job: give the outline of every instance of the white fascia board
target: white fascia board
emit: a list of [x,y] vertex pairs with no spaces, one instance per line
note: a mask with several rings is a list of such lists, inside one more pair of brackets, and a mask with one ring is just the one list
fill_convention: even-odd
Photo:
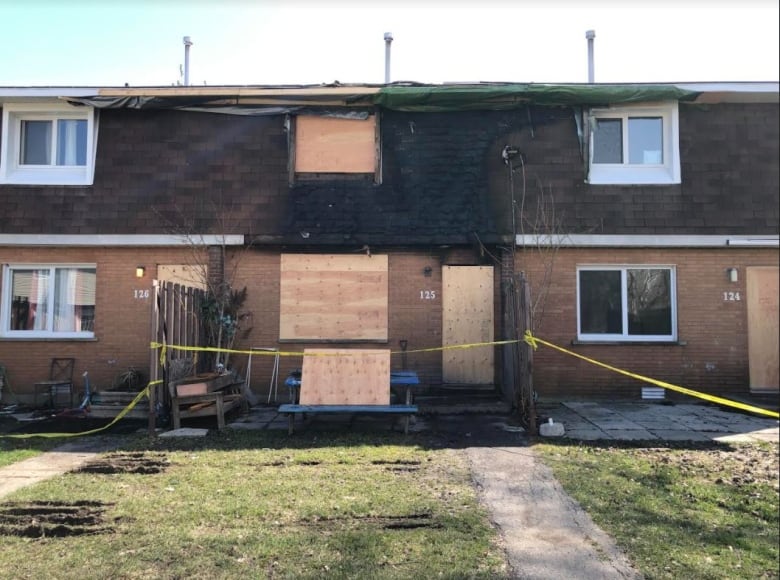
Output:
[[97,96],[99,92],[98,88],[62,87],[0,87],[0,100],[12,99],[23,100],[44,98],[55,99],[62,97],[78,97]]
[[244,246],[244,235],[208,235],[204,234],[182,235],[96,235],[0,234],[0,246],[37,246],[60,247],[166,247],[199,246]]
[[727,247],[780,247],[780,236],[742,235],[601,235],[575,234],[545,235],[517,235],[516,240],[517,246],[596,247],[612,248],[627,247],[686,247],[690,248]]
[[681,89],[694,91],[707,92],[722,92],[745,93],[777,93],[780,89],[780,83],[768,81],[766,82],[703,82],[675,83],[674,86]]

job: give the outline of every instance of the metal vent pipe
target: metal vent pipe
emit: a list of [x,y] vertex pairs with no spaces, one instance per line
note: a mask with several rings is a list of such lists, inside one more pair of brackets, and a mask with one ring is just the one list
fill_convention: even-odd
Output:
[[390,73],[391,51],[391,44],[393,40],[392,32],[384,32],[385,50],[385,76],[384,80],[385,84],[390,84]]
[[585,34],[588,44],[588,83],[594,83],[594,48],[595,30],[587,30]]
[[189,36],[183,36],[183,43],[185,48],[184,67],[184,86],[189,86],[189,54],[190,48],[193,44]]

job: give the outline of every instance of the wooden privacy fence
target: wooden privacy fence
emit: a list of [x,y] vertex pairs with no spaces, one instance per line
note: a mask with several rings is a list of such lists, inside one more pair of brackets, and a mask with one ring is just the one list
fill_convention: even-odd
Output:
[[[197,347],[205,346],[205,335],[201,319],[201,307],[206,293],[201,289],[189,287],[170,282],[154,280],[153,285],[153,302],[151,312],[151,324],[150,341],[155,343]],[[163,381],[150,387],[149,400],[149,433],[154,434],[156,414],[159,410],[166,415],[170,407],[170,401],[167,387],[168,373],[173,362],[193,358],[193,353],[183,350],[166,349],[164,361],[160,362],[160,349],[152,349],[150,357],[150,381]]]

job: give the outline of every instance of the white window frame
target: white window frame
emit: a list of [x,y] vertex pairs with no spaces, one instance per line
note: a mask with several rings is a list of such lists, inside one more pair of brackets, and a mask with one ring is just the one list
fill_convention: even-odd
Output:
[[[679,144],[679,110],[677,101],[648,104],[637,106],[617,106],[600,109],[593,109],[589,112],[591,129],[589,133],[589,172],[588,181],[592,184],[620,184],[624,185],[663,184],[681,184]],[[630,164],[628,156],[628,119],[638,117],[661,117],[663,125],[662,133],[663,145],[663,162],[658,164]],[[593,128],[597,119],[622,119],[623,147],[623,163],[593,163],[594,145],[594,133]]]
[[[3,103],[2,136],[0,143],[0,183],[7,184],[40,185],[91,185],[94,180],[94,174],[98,128],[97,116],[94,107],[77,107],[63,103]],[[23,165],[20,161],[22,122],[30,120],[56,121],[63,120],[87,120],[86,164],[82,166],[34,165]],[[52,151],[52,158],[56,160],[56,151]]]
[[[579,341],[586,342],[676,342],[678,334],[677,327],[677,291],[676,268],[670,265],[644,264],[617,265],[611,264],[609,265],[581,265],[576,268],[576,297],[577,319],[577,336]],[[670,272],[671,335],[633,335],[628,333],[628,317],[629,313],[627,275],[627,270],[647,270],[650,269],[666,270]],[[621,291],[622,333],[582,333],[580,273],[583,271],[621,271]]]
[[[97,272],[97,266],[93,263],[59,263],[53,264],[25,263],[23,264],[7,264],[3,266],[2,276],[3,286],[0,295],[0,337],[7,338],[32,339],[50,339],[95,338],[94,329],[90,331],[53,331],[54,310],[56,270],[67,269],[93,269]],[[46,330],[10,330],[11,316],[12,288],[12,271],[17,270],[30,270],[32,269],[49,269],[51,273],[51,281],[48,299],[51,306],[47,315]]]

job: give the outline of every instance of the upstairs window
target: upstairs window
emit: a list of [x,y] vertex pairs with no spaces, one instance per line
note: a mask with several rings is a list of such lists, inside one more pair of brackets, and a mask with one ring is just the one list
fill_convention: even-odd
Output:
[[676,341],[676,310],[674,269],[667,267],[632,266],[628,267],[595,266],[579,268],[577,275],[578,311],[578,339],[588,341]]
[[311,115],[299,115],[293,118],[291,148],[291,181],[311,179],[331,179],[370,178],[379,183],[380,173],[377,116],[369,114],[364,118],[315,116]]
[[3,109],[3,128],[0,161],[0,182],[12,184],[61,185],[88,185],[93,182],[94,170],[94,153],[96,138],[96,127],[93,109],[59,104],[4,104]]
[[592,110],[590,128],[590,159],[589,182],[595,184],[669,184],[680,183],[678,109],[676,103],[639,107],[620,107]]
[[2,335],[11,338],[90,338],[94,336],[96,275],[95,265],[11,265],[6,267],[3,277],[2,309],[0,309],[0,319],[2,323]]

